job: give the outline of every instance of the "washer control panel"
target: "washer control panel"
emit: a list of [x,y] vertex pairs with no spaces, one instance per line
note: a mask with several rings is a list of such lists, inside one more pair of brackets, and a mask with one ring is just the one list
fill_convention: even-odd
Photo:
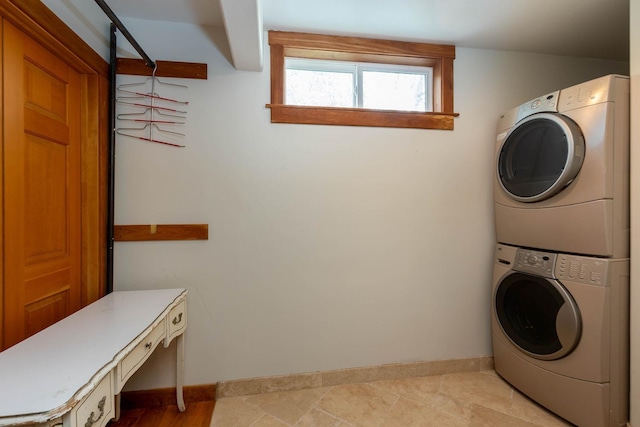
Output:
[[586,284],[606,286],[608,262],[602,259],[581,257],[578,256],[559,254],[555,270],[555,274],[557,279],[577,282]]
[[513,270],[531,273],[537,275],[544,277],[552,278],[557,256],[557,254],[527,249],[519,248],[517,251]]

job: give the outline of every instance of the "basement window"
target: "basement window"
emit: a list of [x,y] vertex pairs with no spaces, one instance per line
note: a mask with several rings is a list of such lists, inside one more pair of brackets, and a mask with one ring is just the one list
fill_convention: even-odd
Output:
[[285,99],[287,105],[315,106],[427,112],[432,112],[432,67],[413,67],[391,64],[381,64],[285,58]]
[[313,34],[269,31],[269,40],[271,51],[271,104],[266,105],[271,109],[271,122],[276,123],[292,123],[395,127],[453,130],[453,118],[458,115],[453,112],[453,60],[456,52],[454,46],[317,35]]

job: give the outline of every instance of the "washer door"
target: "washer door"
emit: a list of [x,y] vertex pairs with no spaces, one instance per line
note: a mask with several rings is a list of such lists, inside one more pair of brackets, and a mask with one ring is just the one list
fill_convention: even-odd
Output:
[[552,360],[561,358],[569,354],[579,342],[582,328],[579,310],[574,300],[568,291],[558,281],[523,273],[514,272],[506,275],[497,286],[494,295],[494,308],[496,317],[502,330],[515,346],[524,353],[534,358],[544,360]]
[[584,138],[577,124],[567,117],[551,113],[540,113],[528,117],[517,124],[506,137],[500,149],[497,164],[498,179],[504,191],[515,200],[523,202],[536,202],[552,197],[573,181],[582,166],[585,151]]

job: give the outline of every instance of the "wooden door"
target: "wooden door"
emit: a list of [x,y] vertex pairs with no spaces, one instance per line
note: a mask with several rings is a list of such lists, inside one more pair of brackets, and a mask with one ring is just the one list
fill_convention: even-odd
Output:
[[80,308],[81,304],[81,160],[80,155],[81,75],[14,26],[4,21],[2,34],[4,134],[3,138],[4,202],[4,330],[2,347],[6,348],[43,329]]

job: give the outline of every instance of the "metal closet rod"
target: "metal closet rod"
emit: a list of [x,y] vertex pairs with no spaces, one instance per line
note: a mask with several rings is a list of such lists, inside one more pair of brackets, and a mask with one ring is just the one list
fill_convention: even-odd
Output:
[[116,26],[134,48],[138,52],[145,62],[148,67],[155,70],[156,64],[150,58],[123,24],[105,2],[104,0],[95,0],[95,1],[109,18]]

